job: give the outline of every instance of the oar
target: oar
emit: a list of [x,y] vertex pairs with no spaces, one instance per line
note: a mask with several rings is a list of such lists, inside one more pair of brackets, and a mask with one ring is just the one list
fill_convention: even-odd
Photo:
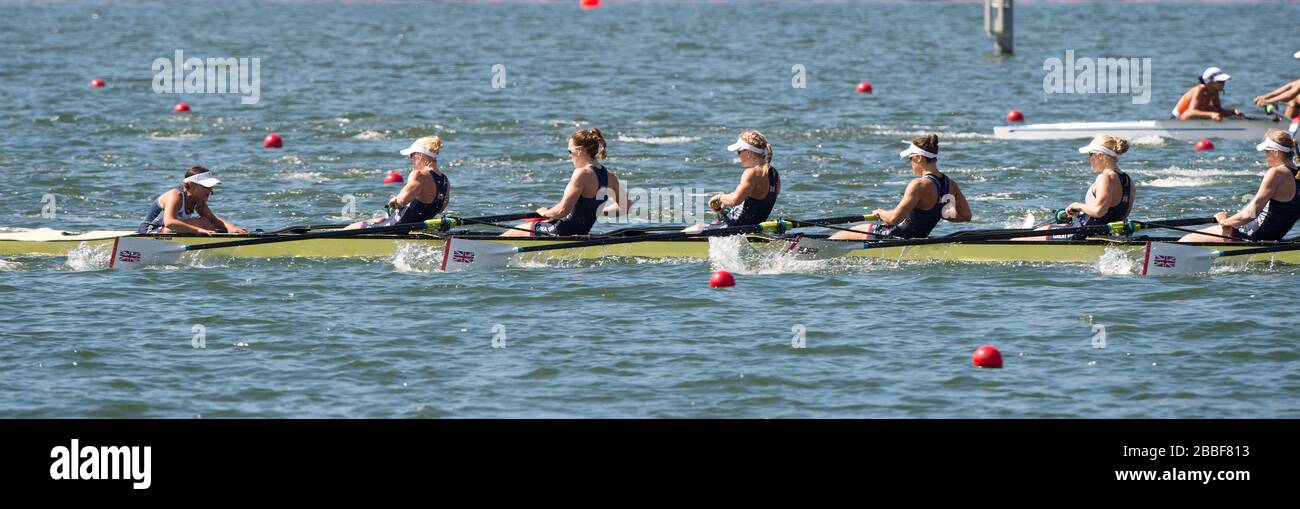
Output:
[[1271,246],[1233,250],[1213,250],[1190,245],[1160,242],[1147,242],[1142,275],[1166,275],[1200,273],[1209,271],[1215,259],[1223,257],[1255,255],[1300,250],[1300,243],[1294,242]]
[[1180,219],[1156,222],[1122,221],[1099,225],[1047,230],[997,230],[986,233],[955,234],[947,236],[898,240],[864,241],[852,241],[817,239],[796,239],[797,249],[787,249],[801,259],[818,260],[837,257],[859,249],[872,249],[999,240],[1041,236],[1050,233],[1050,235],[1063,235],[1109,233],[1113,235],[1129,235],[1140,230],[1159,228],[1170,226],[1186,226],[1213,223],[1215,218],[1202,218]]
[[274,235],[242,240],[188,245],[135,237],[119,237],[115,239],[110,264],[111,269],[132,268],[156,264],[173,264],[185,252],[211,249],[228,248],[252,245],[329,238],[344,238],[389,233],[406,233],[419,229],[444,232],[450,229],[470,222],[507,221],[541,217],[534,213],[489,216],[474,218],[462,218],[443,216],[418,223],[407,223],[388,226],[349,230],[334,230],[322,232],[292,235]]
[[856,215],[810,220],[790,220],[782,219],[766,221],[757,225],[720,228],[698,232],[675,232],[660,234],[651,234],[631,237],[601,238],[571,242],[565,242],[535,246],[514,246],[497,242],[470,240],[451,236],[444,242],[443,272],[475,270],[503,266],[515,255],[524,253],[622,244],[627,243],[725,236],[757,232],[779,233],[806,225],[817,226],[824,224],[875,220],[875,215]]

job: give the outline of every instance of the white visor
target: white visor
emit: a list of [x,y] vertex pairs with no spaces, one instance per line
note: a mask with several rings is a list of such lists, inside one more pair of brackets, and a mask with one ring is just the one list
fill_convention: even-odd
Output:
[[211,171],[193,175],[184,179],[184,182],[195,183],[207,188],[210,188],[222,182],[216,178]]
[[938,154],[930,152],[920,148],[913,144],[909,144],[908,148],[899,154],[900,158],[909,158],[915,155],[920,155],[928,158],[935,159],[939,158]]
[[435,160],[437,159],[437,155],[413,143],[412,145],[407,148],[401,150],[400,154],[404,156],[409,156],[414,153],[422,154],[430,158]]
[[1098,153],[1104,154],[1113,157],[1118,158],[1119,154],[1114,151],[1091,141],[1089,145],[1079,148],[1078,151],[1085,154]]
[[727,149],[729,152],[733,152],[744,149],[761,155],[766,155],[766,150],[757,147],[739,139],[736,142],[728,146]]
[[1206,69],[1201,76],[1201,81],[1208,84],[1213,81],[1225,82],[1232,78],[1230,75],[1223,73],[1221,69],[1217,67],[1211,67]]
[[1275,142],[1270,139],[1266,139],[1255,147],[1257,151],[1276,150],[1285,153],[1292,153],[1293,149],[1289,147],[1286,147]]

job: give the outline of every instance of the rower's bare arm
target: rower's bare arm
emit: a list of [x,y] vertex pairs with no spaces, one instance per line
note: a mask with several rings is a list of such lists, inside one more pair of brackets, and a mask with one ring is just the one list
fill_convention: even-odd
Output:
[[897,225],[913,211],[919,201],[919,193],[922,187],[926,185],[924,179],[914,179],[908,186],[901,200],[894,209],[883,211],[877,218],[891,225]]
[[1180,118],[1184,120],[1204,119],[1209,120],[1220,120],[1222,115],[1220,112],[1221,107],[1210,103],[1208,96],[1202,92],[1197,92],[1192,98],[1187,110],[1182,113]]
[[543,216],[551,219],[558,218],[562,218],[568,216],[572,211],[582,193],[582,182],[585,175],[584,169],[575,169],[567,186],[564,194],[561,200],[555,205],[549,208],[539,209],[538,213]]
[[228,221],[212,212],[206,203],[200,207],[199,212],[202,217],[207,219],[214,226],[219,225],[225,229],[228,233],[247,233],[247,230]]
[[607,202],[607,206],[601,211],[602,215],[609,217],[617,217],[626,213],[629,209],[629,205],[627,199],[627,194],[623,192],[620,181],[612,174],[610,174],[608,192],[612,194],[613,199],[612,203]]
[[733,207],[743,202],[745,198],[749,197],[759,180],[756,171],[752,169],[746,169],[742,176],[741,181],[733,192],[721,196],[720,201],[724,207]]
[[1284,182],[1282,177],[1291,178],[1289,170],[1281,172],[1270,170],[1265,176],[1255,196],[1241,210],[1224,220],[1219,224],[1236,227],[1249,223],[1261,212]]
[[409,204],[417,196],[420,186],[432,180],[426,173],[417,171],[412,171],[406,181],[406,183],[396,196],[390,199],[389,206],[396,204],[397,207],[403,207]]
[[192,233],[209,234],[214,233],[207,229],[179,218],[177,213],[180,206],[180,193],[169,193],[162,198],[162,202],[164,207],[163,213],[163,224],[164,228],[173,232]]
[[973,220],[973,213],[965,196],[956,182],[950,180],[952,188],[952,194],[955,200],[956,212],[957,214],[955,218],[947,218],[948,221],[955,222],[967,222]]
[[1092,187],[1098,190],[1095,202],[1091,204],[1077,202],[1073,203],[1067,208],[1067,212],[1072,216],[1076,215],[1081,212],[1093,217],[1100,217],[1106,214],[1109,210],[1111,200],[1115,193],[1115,188],[1120,186],[1118,177],[1111,174],[1103,173],[1097,176]]

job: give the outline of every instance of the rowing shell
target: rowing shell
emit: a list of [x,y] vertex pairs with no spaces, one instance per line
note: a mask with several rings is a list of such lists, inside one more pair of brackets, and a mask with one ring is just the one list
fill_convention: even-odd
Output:
[[1021,140],[1044,140],[1089,139],[1099,134],[1106,134],[1129,139],[1154,136],[1179,140],[1197,140],[1208,138],[1231,140],[1258,140],[1263,138],[1268,130],[1274,128],[1286,130],[1290,125],[1279,119],[1263,119],[1253,120],[1229,119],[1217,122],[1209,120],[1172,120],[1123,121],[1119,122],[1089,122],[1037,124],[1018,126],[998,126],[994,128],[994,136],[998,139]]
[[[1094,263],[1109,250],[1119,250],[1140,256],[1146,245],[1146,238],[1127,240],[1099,238],[1081,241],[988,241],[897,247],[858,248],[847,252],[848,256],[910,261],[925,261],[1067,263]],[[409,235],[374,235],[345,238],[330,238],[213,249],[211,255],[241,258],[307,257],[314,258],[392,257],[403,246],[412,246],[436,252],[443,248],[443,238],[432,235],[413,234]],[[261,234],[202,236],[182,234],[172,235],[141,235],[128,231],[98,231],[78,234],[44,230],[38,231],[0,233],[0,256],[65,256],[75,249],[87,247],[108,253],[115,238],[126,236],[185,244],[199,244],[258,238],[279,234]],[[709,240],[701,238],[641,242],[551,251],[532,255],[540,258],[585,259],[616,257],[708,259],[709,255]],[[481,240],[523,247],[597,238],[601,236],[558,238],[507,238],[477,234],[457,234],[458,238]],[[1248,256],[1248,261],[1300,264],[1300,250]],[[1211,249],[1228,251],[1279,244],[1263,242],[1259,243],[1205,243],[1191,244]],[[750,241],[757,244],[771,242],[770,237],[750,236]],[[1170,241],[1176,239],[1152,239]]]

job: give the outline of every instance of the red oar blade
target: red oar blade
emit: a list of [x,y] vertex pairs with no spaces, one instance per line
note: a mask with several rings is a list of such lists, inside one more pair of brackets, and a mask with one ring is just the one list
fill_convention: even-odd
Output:
[[1142,275],[1166,275],[1200,273],[1209,271],[1219,252],[1194,246],[1173,243],[1153,242],[1148,242],[1145,251],[1145,257]]
[[148,265],[158,265],[175,264],[185,251],[185,245],[127,236],[115,238],[109,265],[111,269],[122,269],[142,267]]
[[504,266],[517,251],[513,246],[503,243],[470,240],[452,237],[448,237],[445,242],[442,266],[442,272],[469,271]]

